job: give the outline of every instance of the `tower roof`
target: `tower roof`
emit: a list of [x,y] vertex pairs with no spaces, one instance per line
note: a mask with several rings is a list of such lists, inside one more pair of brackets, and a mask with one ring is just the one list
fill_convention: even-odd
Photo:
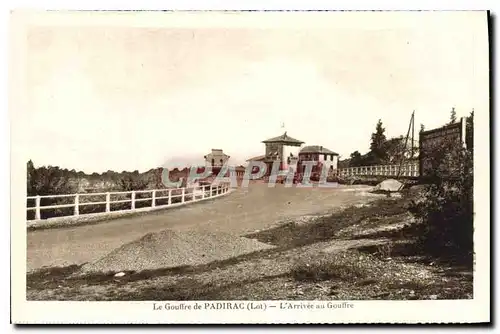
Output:
[[205,159],[210,158],[226,158],[224,157],[230,158],[230,156],[224,153],[222,149],[212,149],[211,153],[208,154],[204,156]]
[[287,135],[287,132],[284,133],[284,134],[277,137],[271,138],[263,141],[263,143],[280,143],[289,145],[294,146],[299,146],[304,143],[304,142],[291,137]]

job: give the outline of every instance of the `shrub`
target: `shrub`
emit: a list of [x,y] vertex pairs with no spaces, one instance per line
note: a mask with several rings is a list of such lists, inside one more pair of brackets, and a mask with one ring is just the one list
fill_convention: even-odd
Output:
[[465,149],[456,143],[448,141],[425,152],[426,156],[429,160],[429,167],[428,183],[424,189],[424,194],[420,200],[412,202],[409,209],[422,223],[418,225],[419,243],[422,248],[433,255],[450,255],[462,257],[471,255],[473,250],[473,161],[472,148]]
[[366,277],[363,271],[356,262],[337,261],[340,257],[334,257],[332,258],[326,258],[309,263],[303,262],[298,263],[292,268],[291,273],[292,277],[297,281],[321,281],[334,279],[351,280]]

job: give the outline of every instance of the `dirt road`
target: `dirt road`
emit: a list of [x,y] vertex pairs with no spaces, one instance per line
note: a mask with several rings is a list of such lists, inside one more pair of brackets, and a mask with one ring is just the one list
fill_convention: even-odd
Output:
[[264,184],[254,184],[245,189],[239,188],[227,196],[213,201],[194,204],[179,208],[156,212],[148,215],[122,218],[99,224],[66,228],[30,231],[27,236],[27,271],[47,266],[60,266],[83,263],[98,259],[123,244],[134,240],[150,232],[156,232],[166,229],[208,231],[221,231],[238,235],[269,227],[280,221],[309,214],[317,214],[330,211],[345,206],[367,202],[376,198],[366,193],[367,187],[353,186],[340,186],[336,188],[286,188],[280,185],[270,189]]

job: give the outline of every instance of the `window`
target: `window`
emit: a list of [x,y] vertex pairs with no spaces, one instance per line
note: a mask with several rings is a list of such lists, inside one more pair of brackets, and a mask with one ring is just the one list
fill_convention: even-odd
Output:
[[327,162],[327,154],[324,154],[324,158],[323,156],[325,162],[326,160]]
[[223,159],[220,159],[220,164],[223,165]]
[[215,159],[213,158],[212,158],[212,162],[211,163],[213,167],[215,163]]
[[330,156],[331,161],[333,161],[333,155]]

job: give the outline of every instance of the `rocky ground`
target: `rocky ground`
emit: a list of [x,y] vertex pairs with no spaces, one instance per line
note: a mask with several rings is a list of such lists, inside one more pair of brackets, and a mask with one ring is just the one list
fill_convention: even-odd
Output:
[[417,223],[407,211],[410,195],[406,194],[402,197],[383,198],[366,204],[356,204],[336,213],[287,220],[272,228],[244,234],[246,237],[275,247],[204,264],[149,270],[100,273],[81,273],[81,265],[40,269],[27,274],[27,300],[260,300],[287,299],[300,300],[434,299],[465,299],[473,297],[471,264],[431,258],[419,252],[413,243],[413,236],[405,234],[403,227]]

